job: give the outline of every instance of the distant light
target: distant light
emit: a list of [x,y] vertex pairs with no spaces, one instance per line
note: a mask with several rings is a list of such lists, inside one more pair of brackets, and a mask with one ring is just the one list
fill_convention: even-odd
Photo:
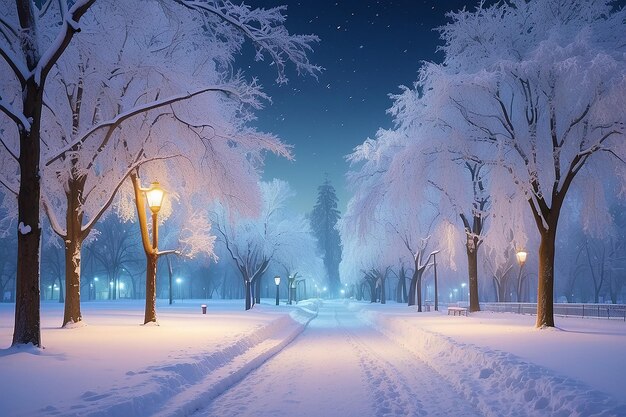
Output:
[[467,284],[466,283],[462,283],[461,285],[464,289]]
[[325,285],[323,288],[323,291],[327,291],[327,287]]
[[345,294],[345,290],[343,289],[340,290],[341,294]]
[[123,282],[119,282],[121,283],[118,283],[118,289],[124,289],[125,285]]
[[98,276],[97,278],[96,276],[94,279],[95,282],[98,282],[99,280]]
[[180,278],[176,278],[176,283],[178,284],[182,283],[182,278],[178,277]]

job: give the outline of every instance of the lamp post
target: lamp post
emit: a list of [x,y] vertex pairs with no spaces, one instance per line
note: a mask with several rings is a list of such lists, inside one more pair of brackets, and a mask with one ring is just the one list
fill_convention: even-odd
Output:
[[281,280],[280,276],[276,275],[274,278],[274,280],[276,287],[276,306],[280,305],[279,304],[279,290],[280,280]]
[[438,311],[438,280],[437,271],[436,254],[440,251],[437,251],[433,252],[433,257],[434,277],[434,293],[435,291],[434,298],[434,307],[435,311]]
[[178,289],[179,297],[182,303],[183,298],[182,295],[181,285],[182,283],[182,280],[179,276],[179,278],[176,278],[176,281]]
[[[156,284],[157,262],[160,254],[158,250],[158,214],[162,205],[165,192],[160,186],[158,182],[154,182],[147,188],[141,188],[138,174],[136,171],[130,174],[133,185],[138,218],[141,231],[143,249],[146,255],[146,298],[144,324],[151,322],[156,322]],[[146,202],[152,214],[152,237],[151,242],[148,231],[147,220],[145,207]]]
[[[306,288],[306,279],[301,279],[296,281],[296,287],[299,289],[300,293],[300,299],[307,299]],[[300,288],[300,284],[303,284],[304,289],[304,293]]]
[[293,294],[292,295],[293,290],[291,289],[295,288],[294,279],[295,281],[295,276],[293,275],[289,275],[288,278],[288,304],[290,305],[292,304]]
[[517,251],[516,256],[517,260],[520,266],[519,270],[517,288],[517,302],[521,302],[522,280],[522,272],[525,262],[526,262],[527,254],[525,251]]
[[158,244],[158,213],[160,210],[163,200],[164,194],[164,190],[160,188],[159,183],[154,181],[150,186],[145,192],[148,205],[152,213],[152,243],[153,249],[157,250]]

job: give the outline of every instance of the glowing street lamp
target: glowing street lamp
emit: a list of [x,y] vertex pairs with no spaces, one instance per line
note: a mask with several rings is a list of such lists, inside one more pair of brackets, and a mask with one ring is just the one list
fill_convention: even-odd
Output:
[[[162,206],[165,192],[160,186],[158,182],[154,182],[147,188],[141,187],[139,177],[136,170],[131,175],[135,197],[135,202],[137,209],[138,218],[141,231],[142,243],[147,262],[146,271],[146,304],[145,309],[144,324],[151,322],[156,322],[156,285],[157,263],[159,256],[166,253],[158,251],[158,213]],[[152,214],[152,239],[150,239],[147,222],[148,223],[145,207],[146,202]]]
[[162,205],[164,194],[164,190],[160,188],[159,183],[157,182],[153,182],[148,189],[144,190],[146,197],[148,205],[152,213],[153,226],[152,230],[153,236],[153,247],[155,250],[158,246],[158,226],[157,217]]
[[274,280],[276,287],[276,306],[280,305],[279,304],[279,290],[280,280],[281,280],[280,276],[276,275],[274,278]]
[[183,296],[182,298],[182,293],[181,286],[183,279],[179,277],[180,278],[176,278],[177,287],[178,287],[179,296],[182,303]]
[[521,302],[522,280],[522,271],[527,258],[527,252],[521,250],[516,253],[516,257],[519,264],[520,265],[518,277],[517,294],[517,302]]

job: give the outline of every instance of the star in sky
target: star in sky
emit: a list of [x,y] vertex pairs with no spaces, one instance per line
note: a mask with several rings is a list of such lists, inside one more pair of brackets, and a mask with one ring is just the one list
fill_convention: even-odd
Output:
[[436,61],[442,58],[435,50],[440,43],[435,27],[446,23],[445,11],[473,7],[476,3],[457,0],[437,1],[432,0],[420,1],[407,0],[377,1],[352,0],[340,1],[317,0],[313,1],[256,0],[245,2],[254,7],[270,7],[287,4],[287,28],[293,33],[318,35],[321,40],[310,57],[313,62],[326,68],[316,81],[313,77],[299,77],[294,72],[288,73],[290,81],[287,87],[275,85],[276,72],[264,62],[251,64],[250,75],[259,76],[265,90],[272,98],[272,103],[258,113],[257,128],[274,133],[293,146],[296,159],[292,162],[269,156],[265,169],[264,178],[269,179],[276,177],[288,180],[297,193],[296,210],[310,211],[315,201],[318,186],[327,172],[338,192],[339,208],[343,210],[349,196],[344,184],[345,174],[349,168],[344,157],[368,137],[374,137],[378,129],[392,127],[392,121],[386,111],[392,104],[389,94],[398,93],[400,85],[412,85],[416,78],[421,61]]

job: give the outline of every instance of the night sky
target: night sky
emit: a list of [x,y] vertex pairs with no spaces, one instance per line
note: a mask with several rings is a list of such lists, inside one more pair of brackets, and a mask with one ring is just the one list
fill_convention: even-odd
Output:
[[[245,3],[255,7],[288,6],[286,26],[291,33],[318,35],[321,40],[310,57],[312,62],[325,68],[317,80],[310,76],[298,77],[292,66],[288,74],[290,82],[280,87],[274,81],[277,76],[268,62],[252,63],[247,71],[249,76],[256,75],[273,100],[258,115],[257,128],[276,134],[284,141],[294,146],[295,162],[270,156],[267,161],[264,178],[269,179],[276,177],[288,180],[297,194],[294,208],[307,213],[314,205],[318,186],[327,174],[338,192],[339,208],[343,212],[350,196],[345,186],[345,176],[348,166],[344,158],[354,147],[375,134],[379,127],[391,127],[392,121],[385,111],[391,106],[390,93],[398,93],[400,84],[410,86],[416,80],[420,62],[426,60],[442,61],[442,54],[435,51],[441,42],[434,28],[446,23],[446,11],[461,9],[467,3],[471,9],[476,3],[472,1],[412,1],[408,0],[378,1],[326,1],[250,0]],[[252,55],[250,51],[244,51],[243,60]]]

